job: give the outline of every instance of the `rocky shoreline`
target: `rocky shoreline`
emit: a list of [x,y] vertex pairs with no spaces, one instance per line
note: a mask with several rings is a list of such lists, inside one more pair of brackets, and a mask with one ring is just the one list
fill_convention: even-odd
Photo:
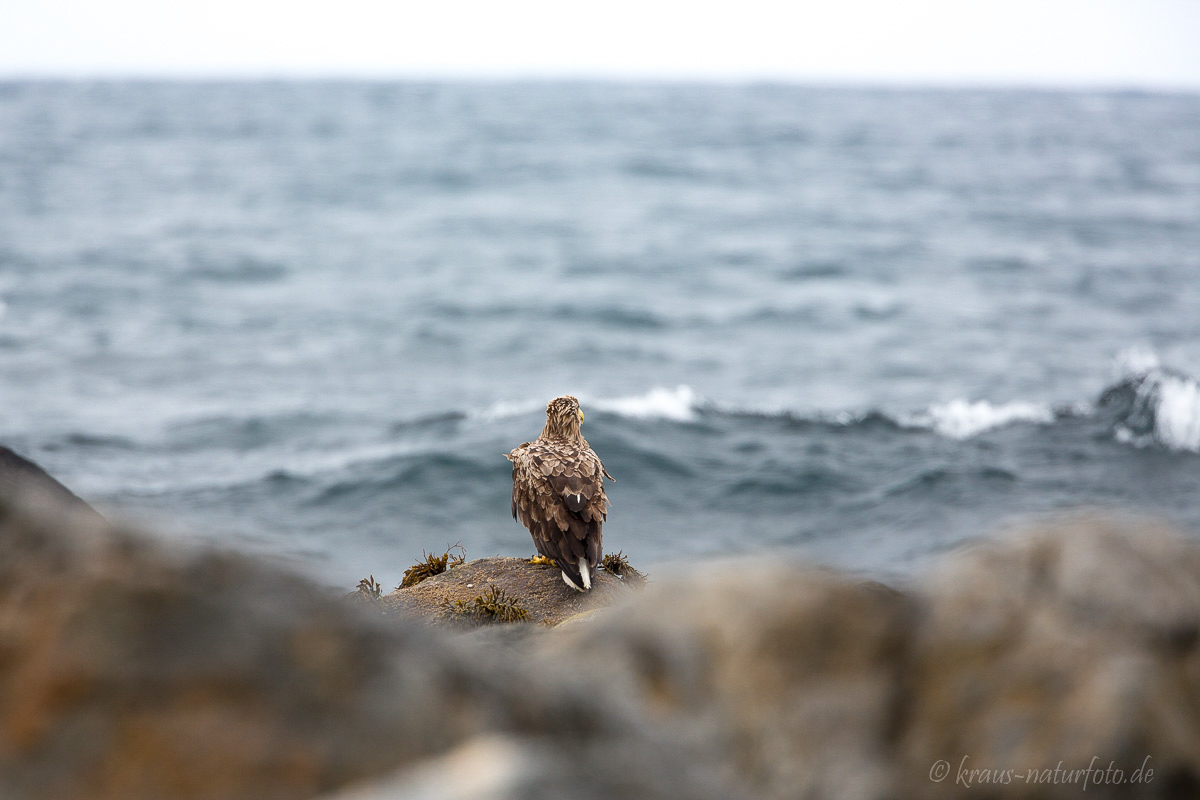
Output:
[[[239,555],[175,549],[63,506],[8,499],[0,503],[0,797],[15,799],[320,798],[387,800],[403,798],[1042,798],[1089,797],[1187,798],[1200,792],[1200,543],[1151,522],[1108,516],[1074,517],[1009,534],[945,558],[939,568],[903,591],[805,565],[747,563],[699,569],[687,580],[657,580],[638,591],[607,574],[591,596],[567,590],[554,569],[518,559],[478,559],[387,595],[368,590],[353,602]],[[521,601],[526,621],[500,625],[454,614],[491,586]]]

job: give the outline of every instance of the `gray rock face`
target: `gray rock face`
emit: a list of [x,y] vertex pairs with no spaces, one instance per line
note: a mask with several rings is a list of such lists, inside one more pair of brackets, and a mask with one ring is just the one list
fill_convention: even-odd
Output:
[[418,798],[962,798],[1193,797],[1200,788],[1200,545],[1147,523],[1091,518],[1057,523],[950,557],[937,572],[905,593],[828,571],[785,565],[727,564],[683,581],[662,581],[570,624],[511,640],[448,632],[347,602],[294,577],[225,553],[171,551],[87,514],[0,502],[0,795],[4,800],[335,797],[339,800]]

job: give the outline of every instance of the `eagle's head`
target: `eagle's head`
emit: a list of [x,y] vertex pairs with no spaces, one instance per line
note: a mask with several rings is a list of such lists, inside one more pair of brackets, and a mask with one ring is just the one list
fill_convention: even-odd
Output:
[[572,440],[580,438],[580,426],[584,418],[578,399],[573,396],[567,395],[555,398],[548,403],[546,411],[547,419],[544,434],[552,437]]

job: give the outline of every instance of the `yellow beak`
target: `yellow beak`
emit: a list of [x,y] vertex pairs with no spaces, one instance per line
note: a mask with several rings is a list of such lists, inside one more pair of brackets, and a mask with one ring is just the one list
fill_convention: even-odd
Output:
[[580,423],[584,422],[584,413],[580,409],[578,413]]

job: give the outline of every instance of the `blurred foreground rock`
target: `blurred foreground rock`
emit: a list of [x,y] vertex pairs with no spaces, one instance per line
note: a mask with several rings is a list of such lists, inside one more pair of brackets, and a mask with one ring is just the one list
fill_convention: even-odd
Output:
[[579,670],[637,702],[676,739],[700,738],[729,761],[750,790],[775,798],[1065,798],[1092,797],[1200,798],[1200,546],[1152,523],[1092,518],[1065,520],[949,556],[930,579],[904,595],[877,584],[853,582],[831,572],[784,567],[736,570],[723,565],[687,584],[660,582],[623,610],[580,630],[564,630],[542,641],[554,662],[576,661]]
[[99,513],[37,464],[24,457],[5,446],[0,445],[0,497],[24,497],[26,503],[62,507],[70,510],[81,518],[92,517],[94,522],[102,522]]
[[1200,545],[1148,523],[1087,518],[1061,522],[948,557],[936,573],[905,593],[824,570],[743,562],[715,566],[682,582],[662,580],[573,626],[514,626],[542,632],[503,648],[487,637],[447,633],[399,615],[384,616],[237,556],[169,551],[87,516],[0,504],[0,797],[10,800],[62,798],[331,798],[361,800],[413,798],[965,798],[1192,797],[1200,794]]
[[[646,739],[636,721],[607,706],[593,687],[562,677],[553,668],[534,674],[404,620],[384,621],[302,580],[229,554],[174,552],[64,507],[0,501],[0,798],[7,800],[306,798],[434,756],[489,732],[502,732],[521,753],[549,748],[570,770],[517,784],[530,797],[550,797],[569,782],[577,797],[727,797],[707,768],[692,780],[681,750]],[[610,767],[617,764],[634,765],[634,778]]]

